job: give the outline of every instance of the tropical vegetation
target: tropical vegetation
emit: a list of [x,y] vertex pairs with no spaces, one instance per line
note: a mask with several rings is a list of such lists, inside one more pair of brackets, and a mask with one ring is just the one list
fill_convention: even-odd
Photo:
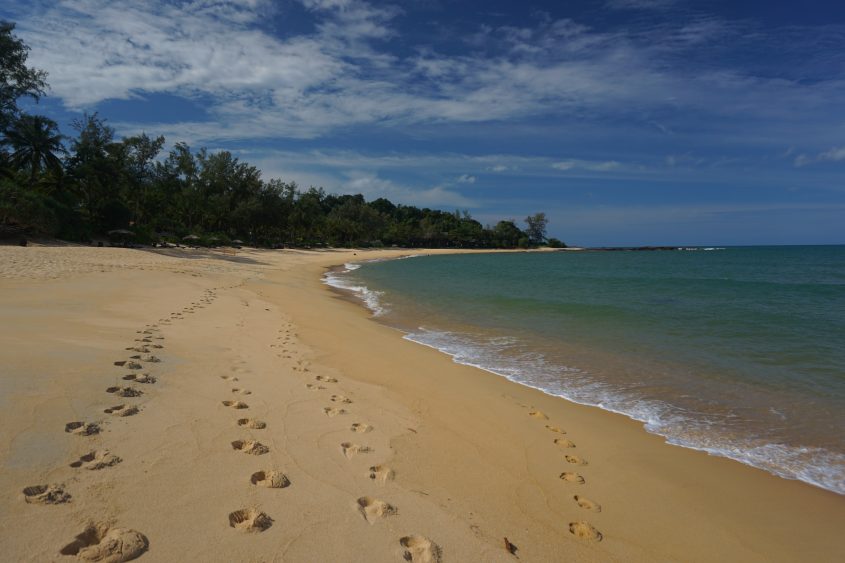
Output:
[[333,195],[320,188],[301,189],[296,183],[262,179],[259,169],[225,151],[194,150],[180,142],[166,150],[165,137],[142,134],[118,139],[113,128],[95,112],[74,122],[72,136],[62,136],[55,120],[21,111],[18,102],[26,97],[37,101],[47,90],[46,73],[26,66],[29,48],[14,33],[14,23],[0,23],[0,236],[49,236],[78,241],[90,241],[110,235],[140,243],[189,239],[204,244],[246,243],[264,246],[328,246],[478,247],[528,247],[546,243],[546,216],[541,213],[527,217],[525,231],[508,219],[486,227],[465,211],[450,212],[393,203],[384,198],[368,201],[361,195]]

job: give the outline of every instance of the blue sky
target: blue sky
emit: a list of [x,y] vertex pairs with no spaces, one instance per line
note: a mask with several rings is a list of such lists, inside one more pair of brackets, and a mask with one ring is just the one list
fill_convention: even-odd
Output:
[[99,111],[120,134],[164,134],[169,144],[184,140],[195,148],[226,149],[262,169],[265,175],[339,192],[445,209],[467,209],[485,224],[544,210],[550,217],[549,233],[575,245],[845,243],[845,2],[804,0],[577,0],[549,2],[450,0],[398,0],[390,3],[359,0],[188,0],[180,2],[157,0],[11,0],[0,5],[0,18],[17,22],[19,35],[31,46],[30,63],[49,72],[50,94],[37,109],[67,125],[84,111]]

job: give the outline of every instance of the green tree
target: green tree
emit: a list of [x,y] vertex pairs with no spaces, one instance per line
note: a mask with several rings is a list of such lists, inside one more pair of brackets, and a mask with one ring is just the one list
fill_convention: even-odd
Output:
[[329,236],[332,240],[350,247],[363,242],[370,243],[380,240],[385,218],[377,211],[364,202],[363,196],[358,195],[347,198],[339,205],[333,208],[327,217],[327,228]]
[[62,144],[63,135],[59,134],[57,124],[52,120],[43,116],[23,114],[5,131],[5,138],[3,142],[11,148],[10,162],[12,166],[18,169],[26,170],[29,174],[30,186],[34,185],[42,169],[49,169],[54,172],[60,172],[63,164],[57,155],[64,152]]
[[504,220],[497,223],[492,232],[493,240],[493,245],[498,247],[513,248],[517,246],[521,238],[526,238],[524,233],[518,228],[512,220]]
[[10,125],[19,114],[17,102],[20,97],[31,97],[37,101],[44,93],[47,87],[46,80],[46,72],[31,68],[26,65],[29,48],[23,41],[14,35],[15,23],[0,21],[0,129],[4,129]]
[[125,145],[114,141],[114,131],[95,113],[75,121],[73,125],[78,132],[78,137],[71,140],[70,154],[66,166],[66,174],[69,187],[81,201],[85,215],[86,222],[97,232],[104,232],[110,229],[127,227],[131,214],[125,198],[125,186],[127,159]]
[[135,223],[139,223],[144,221],[152,206],[151,193],[156,173],[156,158],[161,151],[165,141],[163,136],[152,138],[144,133],[123,140],[125,158],[126,185],[128,190],[126,197],[132,210]]
[[546,238],[546,229],[548,222],[545,213],[540,212],[525,218],[526,228],[526,233],[529,243],[533,245],[539,245],[545,242]]

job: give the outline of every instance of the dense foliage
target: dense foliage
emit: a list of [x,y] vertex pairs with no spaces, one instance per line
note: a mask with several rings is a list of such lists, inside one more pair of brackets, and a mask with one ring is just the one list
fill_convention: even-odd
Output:
[[144,134],[120,139],[98,114],[88,115],[74,123],[75,135],[62,137],[55,122],[45,117],[20,112],[16,101],[23,96],[38,97],[46,86],[44,73],[26,67],[27,47],[13,35],[14,25],[0,22],[0,120],[3,136],[0,152],[0,234],[39,234],[83,241],[110,234],[115,238],[129,238],[135,242],[190,239],[204,244],[224,244],[241,240],[261,246],[372,246],[393,245],[411,247],[527,247],[545,242],[546,215],[540,213],[526,219],[528,231],[521,230],[513,221],[503,221],[486,228],[465,211],[456,213],[396,204],[382,198],[367,202],[362,195],[331,195],[316,187],[301,191],[295,183],[262,179],[258,169],[226,152],[193,151],[181,142],[164,154],[165,139]]

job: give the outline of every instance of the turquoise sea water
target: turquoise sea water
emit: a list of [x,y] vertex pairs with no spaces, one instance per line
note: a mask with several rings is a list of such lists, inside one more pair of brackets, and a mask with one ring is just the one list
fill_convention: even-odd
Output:
[[351,265],[327,276],[327,283],[356,292],[382,321],[405,330],[406,338],[451,354],[456,361],[480,367],[551,394],[625,414],[644,423],[647,430],[665,436],[670,443],[703,450],[845,494],[845,246],[817,247],[756,247],[658,252],[566,252],[435,256]]

